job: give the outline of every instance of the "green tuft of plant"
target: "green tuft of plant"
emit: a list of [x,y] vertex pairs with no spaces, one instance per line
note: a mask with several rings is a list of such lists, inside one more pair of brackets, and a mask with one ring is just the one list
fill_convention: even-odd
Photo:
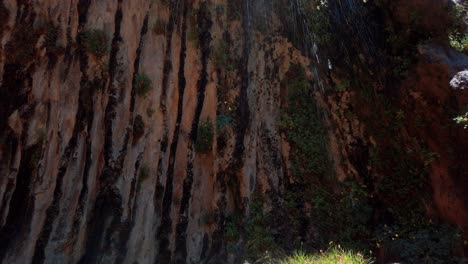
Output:
[[106,55],[109,51],[109,39],[105,31],[103,30],[97,29],[94,29],[84,32],[83,37],[83,44],[86,51],[90,53],[94,56],[99,59]]
[[135,78],[135,93],[141,96],[145,96],[152,88],[152,82],[150,78],[145,74],[144,73],[142,74],[137,74]]
[[468,6],[462,4],[454,3],[450,11],[451,16],[452,20],[452,25],[449,31],[449,42],[452,47],[458,51],[468,53],[468,30],[466,22],[468,19]]
[[213,124],[210,119],[206,119],[206,120],[201,122],[198,127],[197,136],[197,138],[195,144],[195,151],[198,153],[205,153],[209,152],[212,148],[213,141],[214,135],[214,128]]
[[369,264],[373,263],[373,261],[364,257],[361,253],[357,253],[349,250],[345,250],[340,247],[334,247],[324,252],[321,252],[317,254],[309,254],[303,251],[296,251],[290,256],[280,261],[280,264],[334,264],[338,263],[349,264]]
[[462,125],[463,125],[464,129],[467,129],[468,127],[468,110],[467,112],[463,114],[458,116],[453,119],[457,124]]

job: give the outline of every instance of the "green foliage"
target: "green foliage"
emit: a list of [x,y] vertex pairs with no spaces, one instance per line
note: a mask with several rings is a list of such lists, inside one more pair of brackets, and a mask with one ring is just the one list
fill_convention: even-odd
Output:
[[309,18],[311,30],[314,34],[314,39],[319,46],[325,46],[329,45],[333,42],[333,38],[334,38],[332,33],[328,10],[328,5],[326,1],[314,1],[310,6],[308,13],[310,14]]
[[106,55],[109,51],[109,39],[105,31],[103,30],[97,29],[93,29],[88,31],[84,32],[83,37],[83,43],[85,48],[87,52],[91,53],[94,56],[99,59]]
[[345,250],[339,247],[334,247],[324,252],[316,254],[308,254],[303,251],[296,251],[290,256],[280,261],[280,264],[334,264],[338,263],[351,264],[370,264],[374,261],[365,258],[362,254],[347,250]]
[[296,65],[289,70],[289,77],[287,81],[288,93],[288,104],[281,117],[281,127],[286,133],[287,138],[293,147],[292,151],[293,161],[293,171],[296,176],[313,175],[320,178],[326,176],[330,171],[330,162],[328,154],[328,141],[326,129],[322,119],[322,114],[319,110],[312,93],[312,88],[306,79],[304,70],[300,66]]
[[468,53],[468,31],[466,21],[468,21],[468,6],[461,4],[454,3],[451,7],[450,11],[452,20],[452,26],[449,31],[449,42],[452,47],[457,50],[463,52]]
[[454,33],[449,36],[450,45],[455,49],[462,52],[468,53],[468,34],[466,34]]
[[368,252],[369,245],[372,235],[368,227],[368,224],[373,214],[373,209],[369,203],[369,195],[365,185],[359,184],[353,181],[349,181],[339,185],[340,193],[335,193],[332,186],[325,184],[319,184],[308,187],[308,192],[305,196],[310,196],[314,214],[314,224],[318,230],[318,236],[320,239],[313,247],[326,248],[330,241],[334,241],[348,248],[365,251]]
[[214,128],[213,124],[210,119],[206,119],[206,120],[201,122],[198,127],[197,138],[195,144],[195,151],[198,153],[206,153],[210,151],[211,151],[213,142],[214,134]]
[[269,213],[264,212],[262,199],[259,195],[254,195],[250,204],[250,214],[246,222],[246,227],[247,239],[246,244],[247,256],[249,259],[256,260],[261,258],[266,252],[271,251],[276,251],[278,248],[273,236],[268,227],[269,225]]
[[144,73],[140,74],[137,74],[135,78],[135,93],[141,96],[145,96],[152,88],[152,83],[151,79],[145,74]]
[[454,118],[453,120],[458,124],[463,125],[464,129],[468,128],[468,111],[463,114]]

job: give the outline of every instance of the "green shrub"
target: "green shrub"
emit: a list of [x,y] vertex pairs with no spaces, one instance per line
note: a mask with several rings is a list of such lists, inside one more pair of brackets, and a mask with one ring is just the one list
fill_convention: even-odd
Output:
[[212,146],[214,135],[214,127],[212,123],[209,119],[206,120],[201,122],[198,127],[197,138],[195,144],[195,151],[198,153],[205,153],[209,152],[212,148]]
[[135,78],[135,86],[136,90],[135,91],[137,95],[143,96],[147,94],[152,88],[152,82],[150,78],[145,74],[137,74]]
[[249,215],[246,221],[246,227],[247,238],[246,243],[247,257],[252,260],[255,261],[265,257],[266,252],[275,252],[279,249],[272,234],[269,227],[269,217],[268,213],[264,212],[263,207],[263,202],[261,196],[255,194],[253,197],[249,207]]
[[463,126],[465,129],[468,128],[468,110],[465,114],[458,116],[454,118],[454,122],[455,120],[457,124],[463,125]]
[[109,51],[109,39],[105,31],[103,30],[98,29],[95,29],[84,32],[83,37],[83,43],[85,48],[87,52],[91,53],[94,56],[99,59],[106,55]]
[[298,65],[293,65],[288,73],[286,84],[288,91],[288,103],[287,108],[282,110],[280,126],[285,132],[288,140],[292,146],[292,158],[293,172],[297,178],[307,175],[314,175],[323,178],[330,171],[330,161],[328,157],[328,141],[326,129],[322,119],[322,114],[319,110],[314,98],[311,92],[312,88],[305,76],[305,73],[302,67]]
[[454,3],[451,7],[450,11],[452,20],[452,25],[449,31],[449,42],[452,47],[457,50],[463,52],[468,53],[468,29],[466,25],[466,22],[468,18],[468,6],[461,4]]

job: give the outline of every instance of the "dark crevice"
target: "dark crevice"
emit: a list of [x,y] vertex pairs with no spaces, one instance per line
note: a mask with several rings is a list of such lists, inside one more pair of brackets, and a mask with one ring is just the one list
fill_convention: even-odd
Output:
[[[104,119],[105,132],[104,145],[104,167],[98,179],[99,190],[96,197],[96,200],[87,229],[86,253],[81,259],[79,263],[86,263],[99,262],[98,258],[105,256],[107,251],[113,242],[110,239],[111,231],[119,226],[122,211],[121,202],[122,198],[114,184],[119,174],[119,160],[114,162],[113,156],[113,124],[116,114],[117,102],[117,89],[115,83],[122,71],[117,71],[119,65],[117,58],[120,43],[122,40],[120,33],[122,18],[123,18],[122,1],[119,0],[117,9],[114,20],[115,26],[115,31],[113,36],[109,62],[109,86],[108,90],[109,94],[108,103],[106,107]],[[110,230],[106,230],[106,225],[110,216],[113,216],[110,222]],[[121,155],[118,159],[122,160]]]
[[168,167],[166,177],[166,186],[163,199],[162,218],[160,229],[158,231],[158,238],[160,239],[159,260],[165,263],[170,263],[172,258],[171,255],[171,251],[169,248],[169,240],[172,232],[172,228],[166,228],[172,226],[171,214],[173,198],[173,185],[174,169],[180,129],[180,124],[182,120],[184,98],[184,94],[186,85],[185,72],[185,64],[187,45],[187,20],[188,4],[186,0],[181,3],[183,5],[183,9],[181,41],[181,47],[179,59],[178,86],[178,92],[179,92],[176,124],[173,135],[173,139],[171,143],[169,157]]
[[207,252],[206,263],[216,263],[221,260],[226,258],[226,250],[224,237],[225,231],[226,214],[225,211],[227,204],[227,199],[226,194],[230,192],[235,205],[236,214],[245,215],[245,201],[241,196],[239,186],[240,186],[237,172],[242,168],[244,161],[244,138],[249,125],[249,119],[250,113],[247,93],[250,81],[250,76],[248,66],[251,46],[250,33],[250,14],[248,13],[249,7],[249,1],[243,0],[243,12],[242,23],[244,34],[244,42],[241,61],[238,68],[241,77],[240,90],[236,112],[236,117],[235,142],[234,151],[232,155],[233,158],[225,170],[218,172],[217,177],[217,183],[219,190],[222,195],[217,202],[217,208],[215,216],[217,224],[217,229],[213,232],[212,239],[212,248]]
[[[52,203],[46,211],[46,217],[43,228],[36,243],[35,252],[33,258],[33,263],[43,263],[45,259],[45,249],[53,229],[53,224],[60,211],[60,203],[62,196],[62,184],[68,168],[71,157],[76,150],[80,133],[87,129],[86,159],[85,170],[83,177],[83,185],[80,194],[80,199],[87,191],[87,174],[89,173],[90,161],[90,148],[91,150],[89,135],[94,118],[93,105],[93,95],[92,88],[89,84],[88,77],[86,73],[88,66],[88,56],[83,52],[79,53],[81,77],[79,96],[78,100],[79,104],[75,119],[76,121],[72,136],[61,159],[59,171],[56,179],[56,183]],[[79,28],[83,28],[86,23],[86,18],[90,3],[90,1],[79,1],[78,5],[79,15]],[[78,42],[82,43],[82,35],[78,35]],[[84,206],[80,203],[79,208]]]
[[172,70],[172,63],[171,59],[172,51],[172,36],[177,18],[176,13],[177,7],[175,2],[171,1],[170,6],[170,13],[169,22],[166,28],[166,51],[164,61],[163,69],[162,90],[160,102],[160,107],[163,117],[163,133],[160,150],[160,158],[158,162],[158,170],[155,194],[155,208],[161,210],[161,222],[156,233],[156,240],[159,241],[159,249],[157,254],[158,256],[155,263],[164,263],[164,260],[171,259],[171,254],[169,248],[169,244],[168,233],[171,226],[166,224],[171,222],[169,215],[172,197],[172,180],[167,177],[165,187],[160,185],[161,178],[163,175],[163,156],[166,152],[168,143],[167,114],[167,92],[169,88],[170,75]]
[[[193,174],[193,145],[197,137],[198,125],[203,107],[204,103],[205,93],[208,82],[208,63],[210,56],[210,46],[212,38],[211,35],[210,30],[213,23],[208,9],[207,2],[202,2],[200,8],[199,7],[198,18],[199,41],[201,50],[201,65],[200,78],[197,84],[197,104],[195,109],[195,113],[190,134],[190,140],[191,138],[187,164],[187,175],[183,183],[183,191],[180,209],[179,212],[180,218],[176,228],[176,236],[175,251],[176,249],[175,263],[185,263],[187,255],[187,247],[186,245],[190,200],[192,196]],[[186,15],[187,11],[184,12]]]
[[[135,210],[131,207],[130,203],[135,200],[137,172],[140,165],[140,161],[142,156],[141,152],[135,166],[135,174],[131,184],[132,184],[128,205],[129,217],[128,221],[124,222],[119,229],[120,234],[119,237],[119,242],[118,249],[122,254],[119,255],[115,263],[124,263],[124,252],[127,252],[127,242],[130,236],[131,229],[133,226]],[[140,39],[138,47],[136,51],[136,55],[134,63],[134,70],[130,103],[130,107],[129,111],[131,116],[133,116],[135,106],[136,96],[136,89],[135,80],[137,75],[139,71],[141,54],[144,43],[144,38],[148,30],[148,12],[145,16],[142,27],[140,33]],[[130,131],[126,132],[123,148],[120,153],[118,161],[120,161],[118,167],[119,171],[118,171],[117,175],[122,175],[122,171],[124,160],[126,155],[126,151],[130,137]],[[130,127],[133,122],[133,118],[130,118],[129,123]]]
[[[35,102],[30,101],[29,94],[32,88],[32,74],[34,67],[35,48],[30,47],[37,42],[38,34],[32,31],[35,15],[30,5],[26,5],[16,14],[15,23],[17,27],[13,29],[10,41],[5,44],[5,64],[3,69],[2,84],[0,88],[0,139],[4,142],[14,143],[8,147],[2,148],[2,166],[8,161],[7,156],[14,157],[17,150],[16,146],[27,139],[28,133],[20,135],[14,135],[8,125],[8,118],[14,111],[19,110],[19,114],[22,121],[23,131],[28,131],[29,125],[28,119],[34,114]],[[8,209],[4,224],[0,229],[0,259],[4,259],[6,253],[16,242],[21,240],[29,231],[34,207],[34,197],[30,194],[36,173],[36,165],[42,154],[42,144],[36,144],[27,148],[22,148],[20,167],[15,181],[9,178],[4,198],[9,200],[2,201],[2,213]],[[10,15],[1,2],[1,11],[2,19],[7,19]],[[19,0],[18,5],[23,4]],[[5,153],[9,149],[11,153]]]

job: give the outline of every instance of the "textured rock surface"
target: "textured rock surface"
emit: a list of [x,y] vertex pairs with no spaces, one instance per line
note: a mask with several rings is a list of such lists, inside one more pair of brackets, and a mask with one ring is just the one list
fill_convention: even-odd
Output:
[[[194,1],[132,0],[104,1],[80,0],[46,0],[42,1],[5,0],[0,3],[0,256],[4,263],[171,263],[196,263],[207,259],[217,264],[216,257],[224,252],[223,235],[226,215],[235,212],[248,216],[248,204],[255,189],[265,193],[281,192],[290,177],[289,146],[280,130],[280,106],[285,95],[281,87],[292,64],[310,66],[310,61],[284,37],[279,34],[279,19],[273,17],[268,29],[271,34],[262,34],[250,26],[250,1],[236,1],[234,8],[231,2],[219,0],[212,3]],[[414,75],[401,85],[406,88],[401,107],[409,114],[418,113],[431,122],[430,127],[422,129],[409,125],[397,133],[427,139],[430,148],[440,154],[451,151],[444,146],[456,146],[457,161],[442,158],[430,167],[437,213],[450,222],[465,228],[468,222],[466,187],[467,136],[462,129],[443,130],[446,122],[442,101],[450,101],[458,109],[467,104],[466,89],[450,90],[448,85],[454,74],[468,66],[452,53],[425,49],[420,51],[421,58]],[[355,144],[362,141],[367,146],[380,144],[366,134],[365,115],[350,116],[354,92],[344,91],[333,94],[317,93],[316,97],[329,114],[330,151],[339,180],[363,174]],[[211,150],[205,153],[195,152],[199,122],[209,119],[216,125],[217,116],[233,112],[232,124],[223,131],[216,131]],[[109,52],[102,58],[96,58],[85,49],[85,32],[99,28],[107,34]],[[145,95],[139,95],[135,81],[138,74],[146,74],[152,81],[152,89]],[[456,66],[432,58],[441,54]],[[136,120],[144,122],[143,131],[136,132]],[[360,113],[373,110],[361,105]],[[309,80],[318,77],[307,71]],[[456,173],[449,169],[457,165]],[[437,110],[428,107],[436,104]]]
[[[197,2],[179,1],[171,5],[156,1],[77,1],[3,1],[3,12],[9,11],[8,23],[2,25],[1,74],[1,128],[2,132],[0,193],[1,207],[1,258],[7,263],[26,263],[32,260],[47,263],[103,262],[148,263],[158,259],[163,263],[172,256],[180,262],[199,259],[211,253],[213,233],[218,229],[226,212],[242,208],[258,180],[268,189],[278,189],[284,170],[283,165],[277,161],[282,154],[278,126],[280,82],[291,63],[307,63],[286,39],[279,37],[266,39],[258,35],[247,35],[241,18],[229,22],[224,13],[217,16],[213,5],[195,20],[191,18],[197,10],[202,10]],[[216,120],[219,87],[227,83],[227,100],[238,98],[238,126],[228,131],[228,140],[222,152],[218,152],[216,141],[209,153],[202,154],[194,152],[194,141],[199,120]],[[83,49],[83,31],[102,28],[111,41],[108,55],[98,60]],[[212,55],[224,36],[234,40],[230,49],[237,63],[230,72],[217,70]],[[137,73],[144,73],[152,80],[153,88],[146,96],[137,96],[133,79]],[[62,52],[54,52],[44,45],[48,29],[39,28],[57,26],[57,45]],[[145,125],[143,136],[135,140],[132,123],[139,114]],[[227,9],[226,1],[220,1],[215,7]],[[163,23],[165,34],[158,32],[158,23]],[[148,176],[142,177],[142,167],[148,168]],[[23,43],[24,34],[32,39]],[[21,54],[9,55],[13,50]],[[190,36],[195,31],[200,35]]]

